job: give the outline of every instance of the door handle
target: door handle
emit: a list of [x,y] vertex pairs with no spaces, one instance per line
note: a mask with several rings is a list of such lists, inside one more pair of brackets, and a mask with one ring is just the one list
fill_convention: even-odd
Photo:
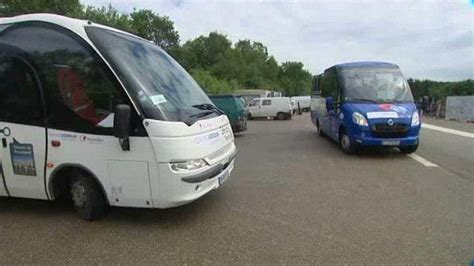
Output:
[[7,142],[6,138],[2,138],[2,145],[5,149],[7,146]]

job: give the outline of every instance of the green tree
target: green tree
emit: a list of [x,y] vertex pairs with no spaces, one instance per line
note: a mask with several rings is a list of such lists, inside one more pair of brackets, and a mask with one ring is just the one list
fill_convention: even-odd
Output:
[[130,32],[131,28],[129,16],[121,13],[115,9],[110,5],[107,7],[103,7],[97,8],[92,6],[88,6],[84,8],[82,13],[79,17],[83,19],[89,20],[95,23],[101,24],[122,30]]
[[150,10],[134,10],[130,15],[130,23],[131,31],[137,35],[146,39],[153,41],[157,45],[161,47],[166,50],[169,50],[178,46],[179,44],[179,36],[178,32],[174,29],[174,22],[169,19],[168,17],[159,15]]
[[228,81],[219,79],[215,77],[210,73],[205,70],[200,69],[196,70],[192,70],[191,73],[193,77],[196,81],[201,87],[203,89],[209,94],[220,94],[229,93],[235,90],[237,85],[234,81]]
[[281,69],[279,76],[281,85],[287,96],[305,95],[309,95],[311,90],[311,86],[312,76],[310,72],[306,71],[303,67],[303,63],[299,62],[286,62],[282,64]]

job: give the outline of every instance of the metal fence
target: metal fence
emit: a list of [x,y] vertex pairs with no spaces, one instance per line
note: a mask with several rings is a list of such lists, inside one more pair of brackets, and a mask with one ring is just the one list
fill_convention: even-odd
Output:
[[450,96],[446,98],[446,104],[445,119],[452,120],[467,121],[474,122],[474,95],[470,96]]

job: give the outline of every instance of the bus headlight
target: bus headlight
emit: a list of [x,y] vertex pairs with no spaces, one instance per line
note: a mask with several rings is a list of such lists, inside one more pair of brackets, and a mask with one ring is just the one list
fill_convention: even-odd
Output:
[[197,170],[206,166],[208,166],[208,163],[202,159],[196,159],[198,160],[193,160],[178,162],[174,162],[170,163],[171,168],[173,171],[180,172],[186,172],[190,171]]
[[418,126],[420,124],[420,120],[418,112],[414,112],[412,116],[411,126]]
[[362,114],[358,112],[354,112],[352,115],[352,119],[355,124],[362,126],[368,126],[368,124],[367,120]]

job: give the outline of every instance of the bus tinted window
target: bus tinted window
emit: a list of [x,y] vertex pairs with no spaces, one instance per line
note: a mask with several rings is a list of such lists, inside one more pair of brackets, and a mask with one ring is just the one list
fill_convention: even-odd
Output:
[[29,23],[6,29],[2,37],[2,41],[26,52],[35,64],[42,79],[44,88],[48,111],[48,123],[51,128],[97,134],[112,134],[113,120],[113,111],[116,104],[127,102],[113,78],[93,51],[81,40],[66,30],[43,23]]
[[25,62],[17,58],[0,59],[0,121],[25,124],[29,125],[44,126],[44,122],[42,113],[43,107],[41,103],[38,84],[34,78],[33,71]]

